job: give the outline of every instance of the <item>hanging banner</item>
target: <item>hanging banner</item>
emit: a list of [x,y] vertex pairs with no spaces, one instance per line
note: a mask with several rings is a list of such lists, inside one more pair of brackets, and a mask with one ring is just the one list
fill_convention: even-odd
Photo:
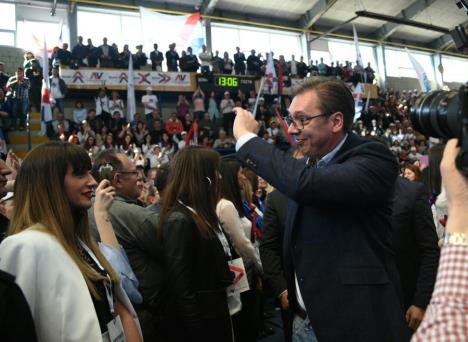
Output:
[[[121,90],[127,88],[129,71],[128,70],[118,69],[111,70],[83,69],[75,70],[61,68],[61,76],[69,88],[74,89],[97,89],[104,86],[109,89]],[[167,72],[147,71],[142,70],[133,72],[134,78],[134,84],[135,90],[145,90],[149,85],[156,90],[193,91],[195,87],[195,82],[192,78],[196,77],[187,72]]]
[[[146,8],[140,7],[140,16],[142,31],[143,43],[145,51],[152,52],[153,43],[158,42],[159,48],[166,49],[170,43],[175,43],[178,51],[186,50],[190,45],[196,55],[205,43],[205,38],[204,30],[201,24],[201,16],[199,12],[188,15],[172,15],[159,13]],[[167,32],[170,30],[170,34],[165,35],[160,33]]]

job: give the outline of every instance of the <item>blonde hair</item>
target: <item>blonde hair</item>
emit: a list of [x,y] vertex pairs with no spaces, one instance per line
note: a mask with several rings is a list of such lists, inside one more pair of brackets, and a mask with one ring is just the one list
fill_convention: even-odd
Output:
[[9,235],[17,234],[29,228],[38,229],[54,236],[79,268],[93,297],[97,299],[101,299],[93,282],[107,281],[108,279],[93,269],[81,256],[79,240],[83,241],[92,251],[109,275],[112,281],[117,282],[118,276],[100,251],[95,242],[91,239],[87,213],[87,209],[74,209],[71,205],[65,191],[64,180],[69,167],[73,169],[74,174],[81,175],[91,169],[91,162],[85,150],[78,146],[69,143],[51,142],[38,146],[27,155],[17,176],[15,184],[14,211],[9,230]]

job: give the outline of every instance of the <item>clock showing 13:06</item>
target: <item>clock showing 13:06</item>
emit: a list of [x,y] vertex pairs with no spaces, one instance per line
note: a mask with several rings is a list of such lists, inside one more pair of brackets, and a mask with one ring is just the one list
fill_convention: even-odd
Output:
[[215,85],[219,87],[236,87],[239,85],[239,81],[238,77],[226,76],[220,76],[215,78]]

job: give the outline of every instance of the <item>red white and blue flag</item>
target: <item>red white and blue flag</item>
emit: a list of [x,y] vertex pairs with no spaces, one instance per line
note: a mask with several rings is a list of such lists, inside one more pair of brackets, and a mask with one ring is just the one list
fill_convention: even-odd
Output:
[[187,146],[191,145],[196,146],[198,145],[198,125],[197,120],[194,120],[192,123],[188,133],[185,139],[185,145]]
[[[156,12],[140,6],[140,16],[144,46],[149,52],[152,48],[154,42],[158,42],[160,47],[166,48],[171,43],[176,43],[177,50],[185,50],[191,45],[195,54],[205,42],[203,28],[201,24],[201,16],[199,12],[188,15],[169,15]],[[165,35],[160,32],[167,32],[170,31],[170,34]]]
[[44,38],[43,59],[43,77],[41,93],[41,129],[44,134],[45,130],[46,123],[52,120],[51,97],[50,91],[49,70],[48,56],[48,52],[45,39]]
[[274,92],[276,86],[277,88],[278,81],[274,64],[272,53],[271,52],[269,53],[265,71],[266,83],[267,87],[268,87],[269,93],[271,96]]
[[363,98],[364,92],[361,83],[358,83],[355,87],[352,94],[355,101],[355,112],[354,121],[356,121],[360,116],[363,109]]

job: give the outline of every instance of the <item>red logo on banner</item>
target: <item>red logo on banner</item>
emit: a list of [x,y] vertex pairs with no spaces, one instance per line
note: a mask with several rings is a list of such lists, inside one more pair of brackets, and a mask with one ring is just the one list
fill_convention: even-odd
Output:
[[239,267],[233,265],[229,265],[230,270],[234,272],[235,272],[236,276],[233,282],[233,284],[237,284],[242,278],[244,275],[245,274],[243,269]]
[[176,78],[176,81],[181,81],[181,82],[185,81],[186,75],[184,74],[185,75],[178,74]]
[[126,73],[124,72],[122,72],[119,77],[120,77],[120,79],[119,83],[122,83],[124,80],[127,84],[128,82],[128,78]]
[[81,81],[79,82],[84,83],[83,78],[84,77],[81,73],[81,72],[78,71],[74,73],[73,78],[73,83],[77,83],[77,81]]
[[99,72],[93,72],[91,75],[90,79],[95,80],[100,80],[102,78],[103,74],[102,72],[98,73]]
[[160,79],[158,83],[168,83],[171,79],[171,77],[169,75],[161,73],[157,74],[159,75]]
[[138,73],[138,74],[141,78],[139,82],[137,83],[141,84],[144,83],[151,84],[149,80],[148,79],[149,75],[150,77],[150,73],[142,74],[144,73]]

